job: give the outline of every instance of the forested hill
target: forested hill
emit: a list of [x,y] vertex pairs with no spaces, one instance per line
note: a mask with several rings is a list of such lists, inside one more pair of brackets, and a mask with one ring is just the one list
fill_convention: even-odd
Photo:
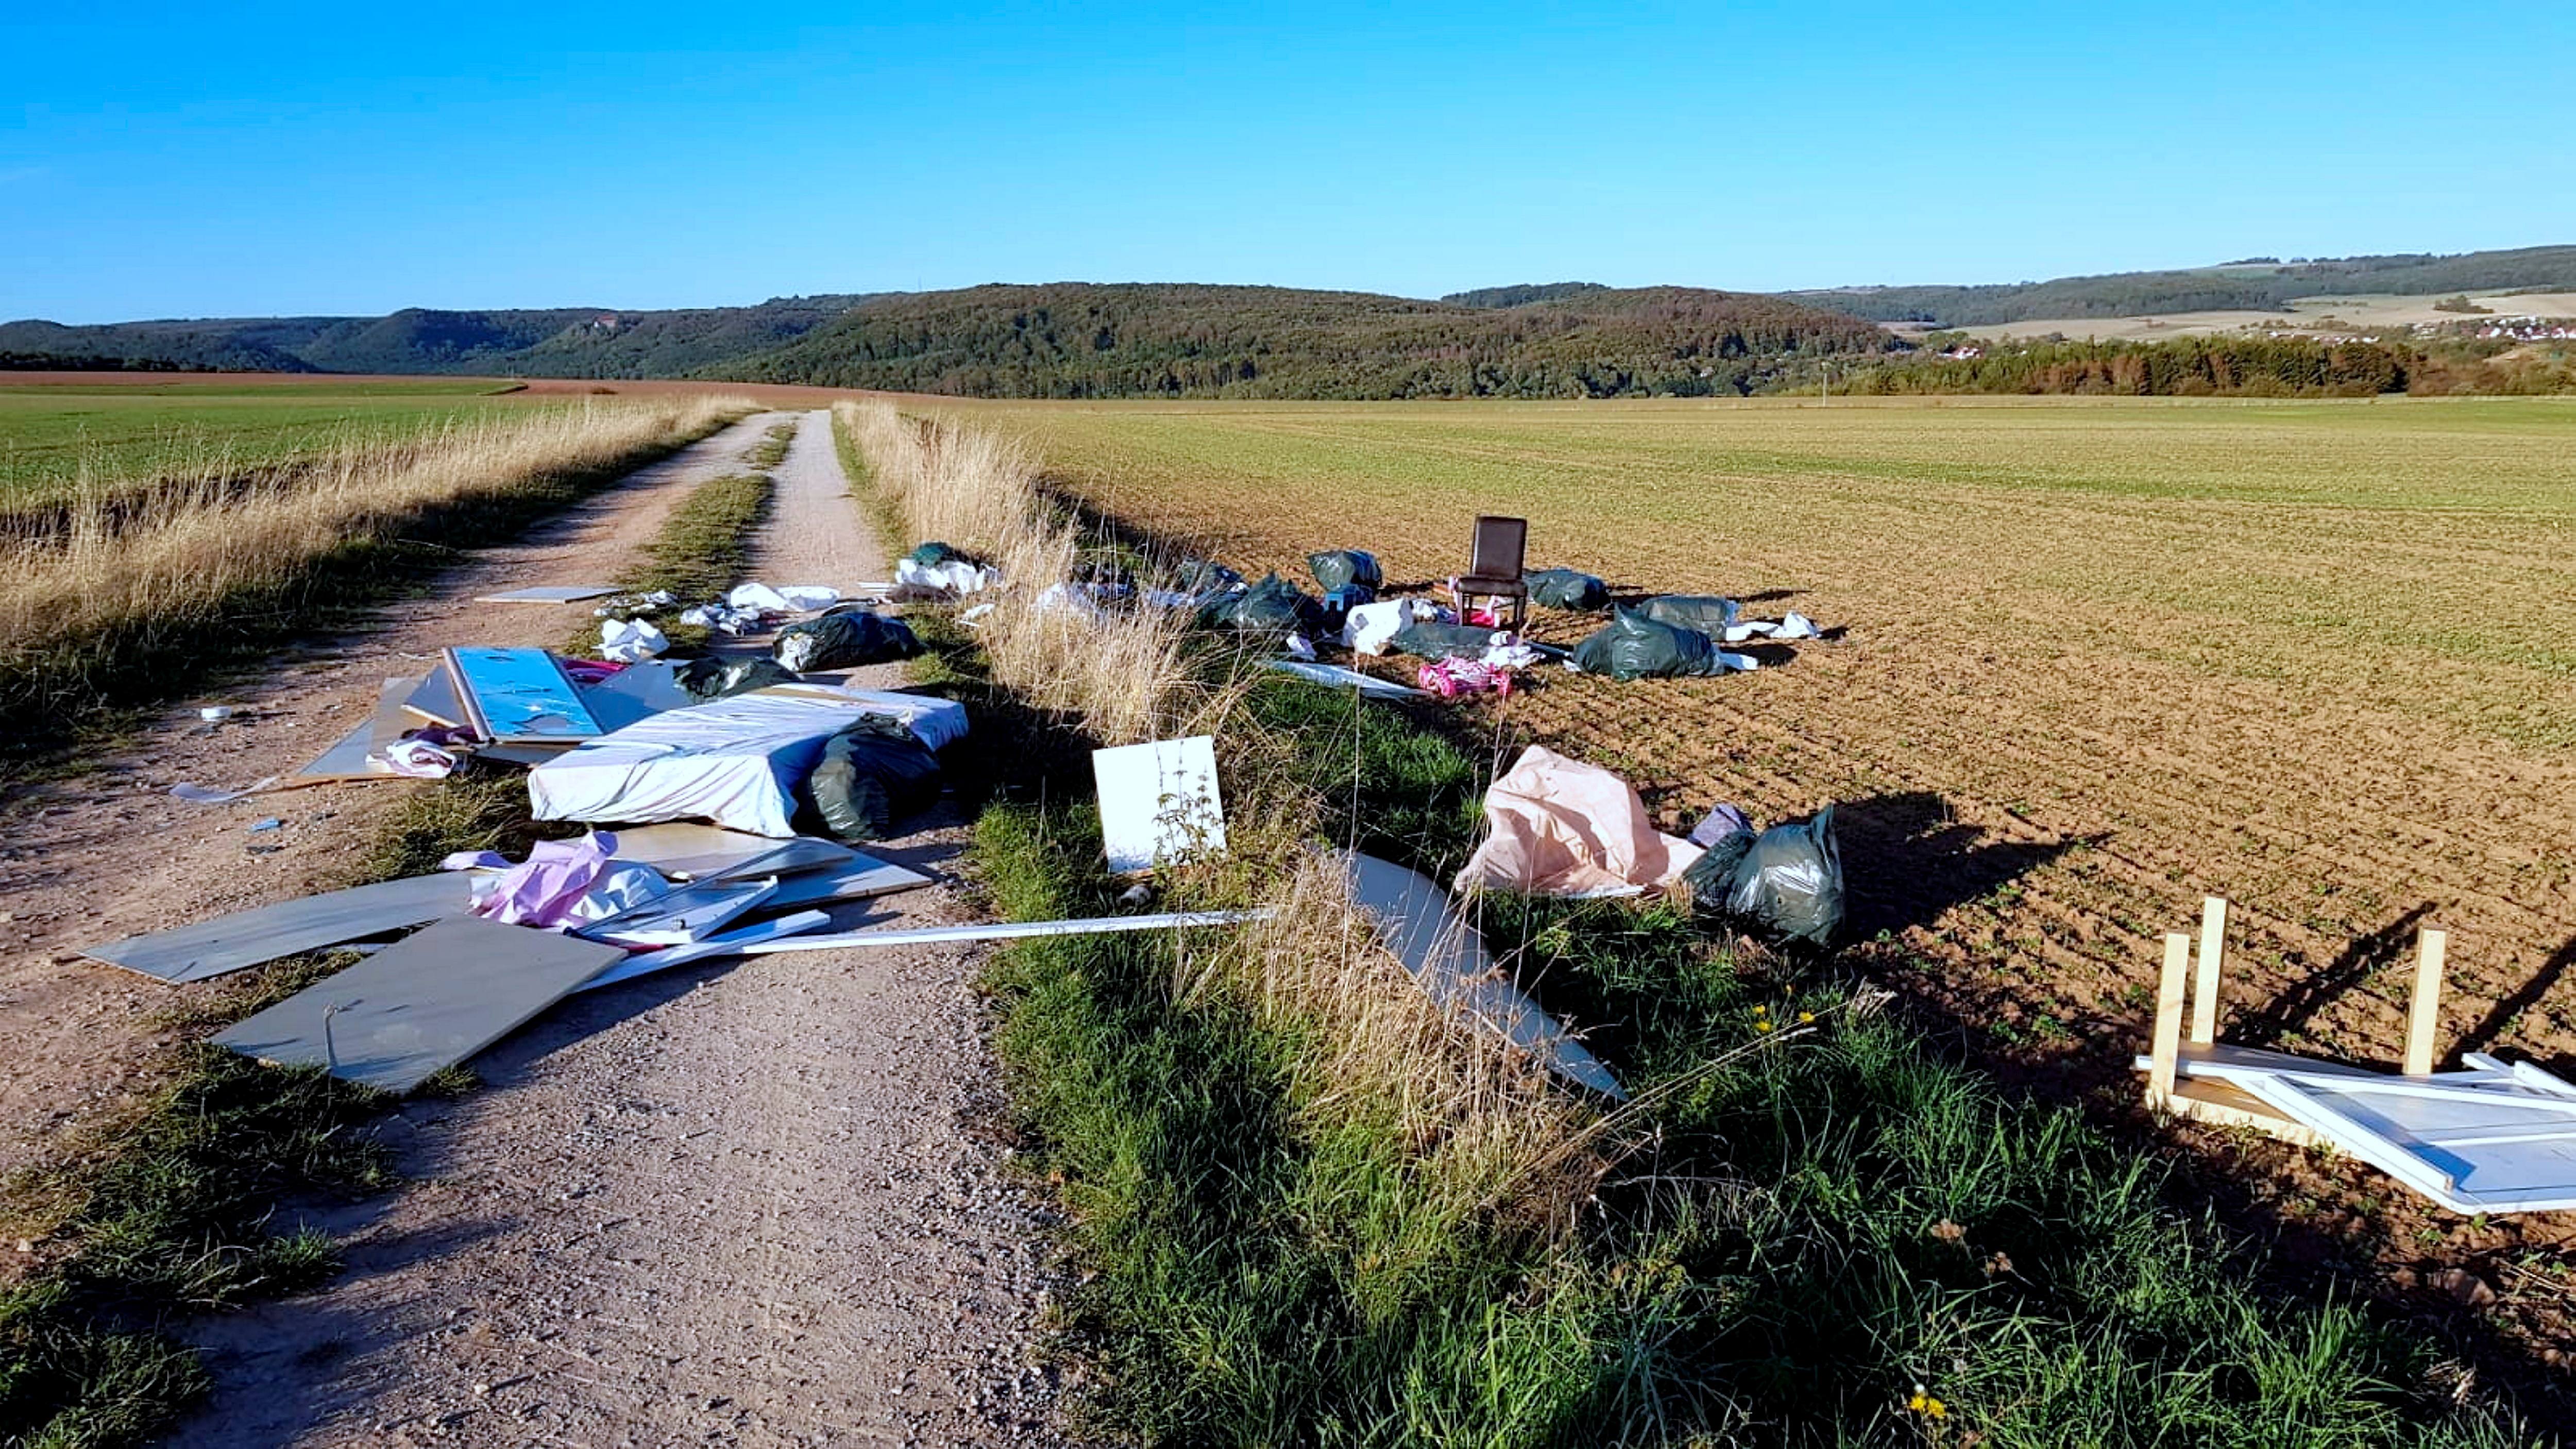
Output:
[[1896,344],[1892,336],[1869,322],[1773,297],[1682,288],[1586,291],[1502,309],[1367,294],[1237,286],[1054,284],[988,287],[880,298],[773,352],[703,370],[729,378],[997,397],[1219,396],[1289,398],[1536,397],[1742,394],[1770,379],[1789,357],[1820,352],[1876,352]]
[[2203,268],[2111,274],[1999,285],[1876,286],[1811,290],[1784,294],[1796,300],[1883,322],[1912,321],[1947,327],[1979,326],[2038,319],[2108,317],[2209,310],[2278,310],[2294,298],[2334,294],[2438,295],[2527,289],[2576,291],[2576,246],[2553,246],[2448,255],[2408,254],[2283,262],[2267,257]]
[[0,351],[40,354],[102,368],[146,366],[299,372],[492,375],[517,374],[615,378],[669,377],[778,346],[870,299],[873,294],[780,298],[746,307],[628,312],[598,308],[468,311],[408,309],[383,317],[309,317],[147,321],[72,327],[37,320],[0,324]]

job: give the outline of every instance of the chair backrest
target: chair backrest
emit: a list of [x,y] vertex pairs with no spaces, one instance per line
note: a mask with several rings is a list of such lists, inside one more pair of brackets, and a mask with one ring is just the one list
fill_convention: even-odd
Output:
[[1470,574],[1480,578],[1520,579],[1523,571],[1527,526],[1525,518],[1496,516],[1479,516],[1475,521],[1472,545]]

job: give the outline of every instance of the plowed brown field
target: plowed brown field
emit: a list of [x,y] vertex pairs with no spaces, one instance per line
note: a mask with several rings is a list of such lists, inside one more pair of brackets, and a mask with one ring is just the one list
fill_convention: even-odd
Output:
[[[1624,592],[1721,592],[1845,632],[1748,677],[1621,684],[1548,670],[1533,691],[1484,709],[1505,738],[1536,738],[1627,774],[1674,827],[1727,800],[1770,820],[1839,800],[1857,937],[1869,962],[1957,1021],[1978,1053],[2040,1089],[2135,1101],[2127,1059],[2145,1045],[2160,932],[2193,929],[2204,892],[2235,903],[2223,1038],[2395,1066],[2417,926],[2451,931],[2442,1050],[2489,1049],[2576,1069],[2576,404],[2565,401],[1910,404],[963,406],[1038,443],[1057,482],[1109,512],[1306,583],[1301,556],[1326,546],[1375,549],[1399,585],[1460,572],[1472,514],[1527,514],[1533,564],[1582,567]],[[2363,1169],[2199,1131],[2185,1135],[2245,1187],[2247,1208],[2390,1263],[2479,1261],[2516,1310],[2555,1320],[2556,1289],[2515,1290],[2528,1266],[2555,1272],[2572,1213],[2501,1225],[2461,1223]],[[1570,643],[1589,622],[1541,615],[1539,636]]]

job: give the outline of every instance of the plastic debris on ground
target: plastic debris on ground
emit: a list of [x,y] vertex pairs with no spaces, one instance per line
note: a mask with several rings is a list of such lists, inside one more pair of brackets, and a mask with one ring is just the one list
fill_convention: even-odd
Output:
[[[508,867],[499,875],[474,882],[471,915],[503,924],[558,929],[611,917],[669,893],[668,881],[648,866],[614,860],[616,837],[607,832],[592,832],[575,841],[536,841],[526,861]],[[478,854],[469,864],[488,864],[487,858]]]
[[1655,829],[1636,790],[1610,772],[1532,745],[1486,792],[1484,806],[1488,835],[1454,879],[1453,889],[1497,888],[1551,896],[1623,895],[1670,883],[1701,857],[1700,847]]
[[797,682],[797,675],[769,657],[729,658],[707,656],[684,662],[675,672],[676,681],[692,702],[707,702],[767,687]]
[[1335,550],[1310,554],[1307,558],[1309,569],[1319,588],[1327,594],[1353,586],[1373,591],[1383,586],[1383,574],[1378,561],[1372,553],[1360,550]]
[[1510,668],[1489,665],[1481,661],[1462,658],[1447,658],[1426,663],[1417,670],[1417,682],[1423,690],[1447,698],[1491,692],[1508,698],[1514,687],[1514,675]]
[[1375,656],[1389,652],[1392,642],[1403,629],[1418,623],[1456,623],[1455,613],[1426,598],[1400,598],[1365,603],[1349,610],[1338,637],[1343,646],[1359,654]]
[[668,637],[647,618],[602,620],[600,637],[602,657],[610,661],[630,664],[657,657],[669,648]]
[[1740,813],[1713,835],[1709,848],[1683,873],[1697,910],[1731,919],[1757,934],[1825,946],[1844,919],[1845,877],[1833,828],[1833,808],[1829,805],[1808,820],[1775,825],[1757,835],[1740,826]]
[[1514,643],[1513,636],[1483,625],[1427,622],[1406,625],[1390,641],[1394,652],[1431,659],[1462,658],[1481,660],[1489,650]]
[[897,563],[895,584],[900,588],[906,586],[945,590],[959,596],[981,592],[1003,581],[998,570],[959,559],[935,565],[926,565],[908,558]]
[[1316,601],[1273,573],[1248,589],[1224,595],[1202,607],[1197,620],[1201,627],[1233,630],[1240,633],[1284,637],[1289,634],[1308,631],[1320,624],[1321,610]]

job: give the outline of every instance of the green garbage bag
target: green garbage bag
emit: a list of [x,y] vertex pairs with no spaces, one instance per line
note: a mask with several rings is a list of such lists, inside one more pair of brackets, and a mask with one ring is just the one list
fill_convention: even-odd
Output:
[[1575,645],[1573,662],[1584,673],[1601,674],[1623,682],[1645,677],[1720,675],[1738,666],[1718,650],[1708,634],[1655,621],[1636,609],[1616,609],[1612,622]]
[[1398,652],[1434,660],[1455,657],[1480,658],[1487,652],[1497,631],[1487,626],[1418,622],[1407,625],[1393,636],[1390,646]]
[[1321,605],[1272,572],[1248,590],[1224,595],[1202,606],[1198,621],[1201,627],[1230,629],[1258,635],[1284,635],[1314,628],[1321,618]]
[[1531,601],[1541,607],[1567,611],[1594,612],[1608,607],[1609,597],[1606,583],[1598,577],[1569,569],[1551,568],[1524,572],[1523,577]]
[[760,657],[725,659],[714,656],[702,656],[686,662],[675,671],[677,681],[693,700],[704,703],[775,685],[797,682],[797,675],[770,658]]
[[840,612],[791,625],[778,631],[773,642],[773,654],[779,664],[790,671],[803,672],[840,669],[912,657],[922,652],[921,644],[906,623],[865,612]]
[[1175,586],[1179,591],[1194,594],[1206,594],[1226,591],[1246,582],[1240,573],[1218,562],[1186,558],[1174,571]]
[[931,541],[918,545],[908,556],[910,561],[926,568],[934,568],[952,561],[975,563],[979,561],[943,542]]
[[1754,932],[1785,940],[1802,940],[1826,946],[1845,915],[1845,880],[1833,827],[1833,807],[1828,806],[1806,821],[1775,825],[1756,837],[1742,831],[1727,835],[1683,872],[1696,910],[1734,920]]
[[1374,591],[1383,585],[1383,575],[1378,561],[1372,553],[1356,550],[1339,550],[1310,554],[1307,560],[1311,572],[1321,590],[1328,594],[1356,585]]
[[889,838],[896,823],[934,805],[941,791],[940,766],[933,752],[898,719],[868,714],[828,740],[821,761],[808,776],[799,793],[815,808],[829,834],[847,844]]
[[1740,605],[1733,599],[1715,596],[1667,595],[1648,599],[1638,606],[1639,611],[1652,620],[1722,638],[1725,630],[1739,621]]

